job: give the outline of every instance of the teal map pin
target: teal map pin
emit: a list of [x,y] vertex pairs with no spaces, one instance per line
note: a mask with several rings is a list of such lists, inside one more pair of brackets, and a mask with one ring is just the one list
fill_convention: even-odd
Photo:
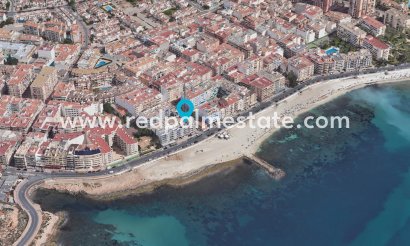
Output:
[[[192,101],[188,99],[184,98],[182,98],[177,105],[176,109],[181,118],[187,118],[191,116],[194,110],[194,105]],[[189,109],[184,111],[184,109],[182,108],[186,105],[188,108]]]

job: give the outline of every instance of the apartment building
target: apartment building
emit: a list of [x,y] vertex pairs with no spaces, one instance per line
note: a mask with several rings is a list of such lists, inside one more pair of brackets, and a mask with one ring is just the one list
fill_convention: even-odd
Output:
[[79,146],[74,145],[70,146],[68,151],[67,158],[67,165],[74,168],[77,172],[97,171],[103,169],[103,156],[100,149],[96,145],[90,144],[85,145],[77,145]]
[[39,100],[34,99],[20,98],[9,96],[3,95],[0,99],[0,129],[10,130],[22,132],[24,135],[28,132],[34,121],[36,117],[42,109],[44,107],[44,103]]
[[323,74],[328,74],[334,71],[335,66],[335,62],[333,58],[329,56],[322,50],[315,52],[311,52],[306,56],[313,62],[314,66],[314,73],[322,75]]
[[363,16],[365,17],[362,17],[359,23],[360,26],[365,30],[366,30],[374,36],[380,36],[385,34],[386,29],[386,25],[373,18],[368,16]]
[[17,149],[18,143],[16,140],[1,140],[0,143],[0,165],[9,165],[14,152]]
[[175,126],[175,127],[164,129],[166,128],[160,128],[154,129],[156,135],[157,135],[162,146],[166,146],[175,143],[177,140],[192,134],[194,128],[188,127]]
[[3,52],[3,55],[6,56],[8,55],[15,58],[20,62],[18,63],[29,63],[31,60],[36,50],[36,46],[34,45],[19,43],[13,43],[4,41],[0,41],[0,50],[4,51]]
[[237,49],[230,45],[224,43],[215,48],[212,53],[211,52],[205,60],[204,58],[204,65],[205,65],[212,69],[213,73],[213,75],[219,75],[226,71],[229,67],[233,66],[244,60],[245,56],[239,49]]
[[46,101],[49,97],[53,91],[54,88],[57,82],[58,77],[57,76],[57,72],[56,68],[44,66],[41,71],[34,81],[33,82],[30,87],[31,95],[32,98],[37,99],[44,101]]
[[160,103],[162,98],[161,94],[157,90],[146,88],[138,89],[125,94],[115,97],[115,103],[125,109],[134,116],[138,116],[142,111],[152,108]]
[[380,60],[388,60],[390,52],[390,46],[385,43],[379,39],[370,35],[367,35],[363,43],[363,47],[369,50],[375,59]]
[[158,64],[158,60],[155,58],[151,56],[145,56],[147,57],[142,57],[134,61],[132,61],[124,65],[123,69],[126,75],[138,77],[139,76],[145,71],[154,66]]
[[23,28],[24,28],[23,32],[26,34],[41,36],[50,41],[62,43],[67,37],[67,30],[64,24],[63,23],[55,22],[47,22],[39,24],[32,22],[29,21],[24,23]]
[[410,28],[410,16],[405,13],[394,8],[390,8],[389,10],[385,11],[384,19],[384,23],[396,29],[401,28],[403,29]]
[[255,55],[248,59],[244,61],[243,61],[237,65],[239,71],[244,74],[249,75],[253,74],[260,71],[263,67],[263,60],[259,57]]
[[23,26],[24,30],[22,31],[26,34],[41,36],[48,40],[55,42],[63,42],[67,37],[66,33],[67,31],[66,27],[63,23],[55,22],[47,22],[39,24],[31,22],[26,22]]
[[[218,92],[219,87],[209,84],[211,83],[208,83],[194,87],[186,88],[185,91],[185,97],[193,102],[194,106],[197,107],[206,102],[216,97]],[[183,95],[181,93],[180,97]]]
[[11,75],[8,81],[6,81],[6,87],[9,95],[17,97],[22,97],[23,93],[24,93],[31,83],[33,79],[33,66],[31,65],[27,65],[23,64],[25,65],[18,65]]
[[43,35],[47,41],[48,40],[55,42],[59,42],[61,43],[67,38],[65,29],[60,29],[60,28],[56,26],[52,26],[52,27],[45,28],[43,32]]
[[43,28],[41,25],[30,21],[28,21],[24,23],[23,28],[24,28],[23,32],[27,34],[39,36],[42,34]]
[[14,165],[18,168],[26,168],[31,167],[35,168],[37,160],[38,160],[37,153],[39,151],[40,147],[43,143],[47,141],[47,135],[46,133],[36,132],[31,132],[27,134],[25,141],[21,144],[17,150],[14,155]]
[[104,141],[101,137],[91,135],[89,130],[82,136],[83,140],[81,144],[72,144],[68,147],[67,152],[67,166],[74,169],[75,171],[80,172],[96,171],[105,169],[106,165],[112,162],[112,150],[108,143]]
[[114,142],[124,153],[126,156],[137,154],[139,153],[139,149],[138,142],[131,136],[126,132],[124,128],[118,128],[115,134],[114,138]]
[[240,82],[240,85],[242,85],[255,91],[257,96],[258,101],[262,101],[261,102],[265,101],[270,98],[275,94],[275,88],[274,83],[270,80],[264,77],[262,77],[256,74],[249,76],[244,79]]
[[359,18],[365,15],[370,15],[374,13],[375,11],[376,0],[350,0],[349,14],[354,18]]
[[337,36],[343,40],[350,43],[351,44],[358,47],[361,46],[362,43],[366,36],[366,32],[357,27],[352,23],[340,23],[337,28]]
[[73,83],[70,83],[58,82],[55,87],[53,93],[51,97],[53,101],[54,100],[66,101],[70,93],[75,90],[75,87]]
[[354,52],[350,52],[347,54],[342,54],[343,57],[345,61],[345,69],[346,71],[350,71],[357,70],[370,67],[372,64],[372,55],[370,51],[366,49],[361,49],[361,50]]
[[67,157],[66,144],[65,142],[49,140],[43,143],[38,150],[36,154],[37,158],[36,163],[36,168],[51,169],[67,169]]
[[296,75],[298,81],[301,81],[309,79],[313,76],[314,72],[314,64],[307,58],[303,56],[296,56],[289,58],[286,63],[282,64],[282,69],[283,71],[287,71],[289,73],[291,72]]

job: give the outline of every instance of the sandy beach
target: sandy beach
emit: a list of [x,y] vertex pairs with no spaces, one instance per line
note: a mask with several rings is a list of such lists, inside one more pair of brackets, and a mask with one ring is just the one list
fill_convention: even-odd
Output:
[[[131,171],[120,174],[96,178],[74,178],[46,180],[41,187],[74,193],[81,193],[91,196],[106,196],[125,195],[134,190],[141,189],[145,192],[155,189],[159,185],[178,179],[192,177],[205,172],[211,168],[215,168],[216,164],[228,162],[249,155],[256,153],[261,143],[278,129],[274,128],[263,129],[246,127],[242,129],[234,125],[227,130],[232,138],[226,140],[222,140],[216,137],[211,137],[204,141],[166,157],[146,163],[135,168]],[[317,83],[308,87],[273,106],[269,107],[255,115],[257,119],[261,117],[272,117],[275,112],[280,116],[290,116],[294,118],[299,115],[348,92],[365,86],[371,83],[388,83],[408,80],[410,76],[410,70],[404,70],[389,72],[387,76],[384,72],[349,78],[338,79]]]

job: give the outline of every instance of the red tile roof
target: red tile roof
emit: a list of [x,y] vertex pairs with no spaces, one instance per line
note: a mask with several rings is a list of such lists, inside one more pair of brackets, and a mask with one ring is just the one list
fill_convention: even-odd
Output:
[[363,18],[362,16],[362,20],[367,23],[366,24],[375,28],[378,29],[383,28],[381,27],[385,26],[384,24],[369,16],[364,16]]
[[388,49],[389,47],[388,45],[379,39],[370,35],[367,35],[365,40],[364,42],[368,43],[372,46],[379,49]]
[[135,144],[137,143],[134,138],[133,138],[122,128],[118,128],[116,133],[119,138],[127,144]]

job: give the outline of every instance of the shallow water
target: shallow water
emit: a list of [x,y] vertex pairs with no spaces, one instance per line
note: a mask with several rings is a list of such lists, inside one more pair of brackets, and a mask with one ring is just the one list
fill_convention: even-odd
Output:
[[62,227],[58,240],[65,245],[238,245],[410,245],[410,118],[410,86],[401,84],[359,89],[311,111],[306,114],[327,116],[346,115],[350,117],[351,129],[303,129],[281,130],[268,139],[261,147],[258,155],[271,163],[284,169],[288,175],[283,181],[275,182],[263,171],[248,163],[240,163],[235,170],[223,172],[182,188],[162,187],[152,194],[133,196],[109,202],[97,201],[44,190],[36,192],[35,201],[41,204],[42,208],[49,211],[68,211],[69,221]]

